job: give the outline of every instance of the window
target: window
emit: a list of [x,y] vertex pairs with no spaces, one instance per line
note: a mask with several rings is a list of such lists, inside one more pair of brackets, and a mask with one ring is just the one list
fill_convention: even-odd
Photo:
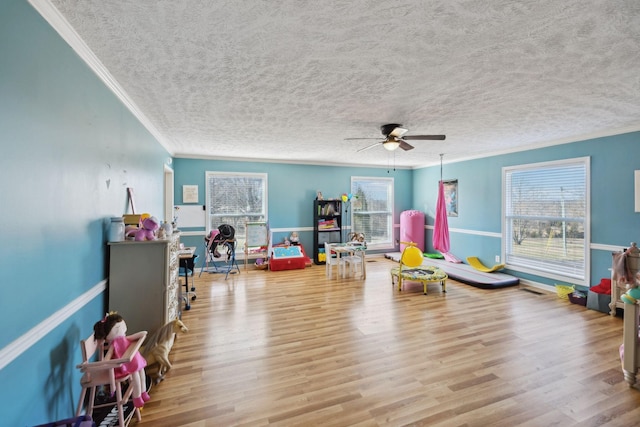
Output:
[[503,256],[510,269],[577,284],[589,285],[589,214],[590,210],[589,187],[589,157],[503,168]]
[[351,207],[351,216],[347,218],[352,222],[351,231],[365,234],[368,247],[375,249],[386,249],[393,248],[393,230],[394,182],[393,178],[351,177],[351,188],[352,198],[350,203]]
[[230,224],[235,228],[236,252],[244,251],[246,232],[245,227],[247,222],[267,221],[267,174],[248,173],[206,172],[206,186],[207,234],[211,229],[216,229],[222,224]]

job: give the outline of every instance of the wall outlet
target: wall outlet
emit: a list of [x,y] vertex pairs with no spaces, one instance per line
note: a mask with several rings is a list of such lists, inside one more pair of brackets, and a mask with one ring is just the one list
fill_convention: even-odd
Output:
[[495,261],[496,263],[500,263],[500,255],[496,255],[495,257]]

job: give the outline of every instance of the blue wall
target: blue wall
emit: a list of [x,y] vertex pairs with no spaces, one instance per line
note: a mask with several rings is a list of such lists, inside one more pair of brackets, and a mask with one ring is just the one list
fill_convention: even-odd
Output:
[[[0,5],[0,141],[4,151],[0,161],[0,185],[3,197],[3,219],[0,226],[4,244],[0,246],[0,360],[12,360],[0,370],[0,425],[24,426],[72,416],[79,393],[79,376],[74,366],[80,362],[79,340],[89,335],[93,324],[107,310],[102,290],[94,298],[85,297],[105,282],[107,271],[106,224],[109,217],[125,213],[127,206],[126,187],[134,187],[137,209],[162,217],[163,166],[168,154],[41,17],[23,0],[5,0]],[[640,214],[633,213],[633,171],[640,168],[640,132],[444,165],[444,178],[459,180],[459,216],[449,218],[453,253],[462,258],[474,254],[489,263],[500,250],[501,177],[503,166],[591,155],[592,282],[609,275],[610,247],[625,247],[640,234]],[[175,159],[175,201],[182,201],[182,185],[197,184],[204,204],[205,171],[263,172],[269,175],[269,219],[272,229],[310,229],[312,225],[312,202],[318,189],[327,197],[336,197],[349,189],[351,175],[395,177],[395,224],[404,209],[418,209],[425,212],[432,226],[440,166],[411,171],[399,170],[391,174],[380,168],[338,167],[209,160]],[[43,337],[27,343],[15,357],[7,354],[16,342],[34,335],[32,328],[60,323]],[[185,243],[201,247],[203,230],[193,229],[193,235],[184,238]],[[310,232],[301,235],[303,243],[310,247]],[[431,249],[431,230],[426,241]]]
[[[597,284],[602,277],[610,277],[611,251],[628,247],[631,241],[640,241],[640,213],[634,213],[634,170],[640,169],[640,131],[620,135],[600,138],[545,148],[443,165],[443,179],[458,179],[459,217],[448,217],[449,227],[453,230],[450,234],[452,253],[464,260],[468,256],[478,256],[489,265],[493,265],[495,255],[500,255],[501,240],[492,234],[501,234],[502,182],[502,168],[508,166],[590,156],[591,178],[591,285]],[[414,181],[414,208],[426,211],[429,224],[433,225],[438,181],[441,177],[439,167],[415,170]],[[553,284],[554,280],[514,273],[520,277],[547,284]],[[433,235],[430,229],[427,240],[431,245]]]
[[[0,5],[0,143],[3,149],[0,164],[0,185],[2,195],[0,266],[0,350],[5,350],[10,343],[30,335],[29,330],[44,322],[45,327],[56,320],[49,317],[106,280],[107,252],[105,242],[105,225],[109,217],[125,213],[127,204],[126,187],[134,188],[138,210],[162,214],[163,164],[168,155],[162,147],[33,8],[25,0],[5,0]],[[32,425],[71,416],[79,394],[79,377],[75,366],[81,359],[79,340],[91,334],[94,322],[102,317],[106,308],[103,292],[61,320],[61,324],[0,370],[0,425],[15,426]]]
[[[264,173],[268,174],[268,219],[270,229],[286,229],[286,231],[274,232],[273,243],[280,243],[294,230],[299,232],[300,240],[308,255],[312,258],[313,238],[312,232],[313,224],[313,202],[319,189],[325,199],[340,198],[341,194],[350,192],[351,176],[381,177],[393,177],[395,190],[394,207],[394,223],[398,223],[400,212],[412,207],[413,170],[398,170],[388,172],[386,168],[325,166],[254,162],[246,162],[176,158],[173,163],[175,175],[176,203],[182,200],[182,185],[198,185],[200,204],[204,204],[206,199],[205,175],[207,171],[230,172]],[[182,241],[189,246],[196,246],[201,260],[204,253],[203,246],[204,228],[180,228],[183,232]]]

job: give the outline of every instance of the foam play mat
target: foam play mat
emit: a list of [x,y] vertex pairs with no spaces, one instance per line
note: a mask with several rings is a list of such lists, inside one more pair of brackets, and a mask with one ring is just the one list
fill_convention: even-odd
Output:
[[424,253],[424,256],[428,258],[435,259],[444,259],[444,255],[443,255],[440,253]]
[[[505,273],[497,272],[490,273],[477,270],[473,267],[467,264],[461,263],[454,263],[438,259],[427,259],[423,261],[423,265],[433,265],[445,271],[449,278],[477,287],[487,289],[498,288],[517,285],[519,284],[519,278]],[[401,254],[400,252],[395,252],[391,253],[386,253],[385,257],[398,262]]]

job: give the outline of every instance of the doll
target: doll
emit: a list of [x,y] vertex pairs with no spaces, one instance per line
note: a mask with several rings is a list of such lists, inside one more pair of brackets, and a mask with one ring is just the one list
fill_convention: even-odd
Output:
[[294,231],[295,232],[292,232],[289,240],[292,245],[298,245],[299,243],[299,237],[298,233]]
[[[103,319],[94,325],[94,335],[95,339],[104,339],[108,342],[113,354],[113,358],[119,358],[123,356],[132,341],[142,338],[146,335],[145,331],[126,336],[127,327],[123,318],[115,312],[111,312]],[[144,369],[147,363],[143,356],[137,351],[133,357],[131,362],[123,364],[121,367],[115,369],[115,374],[116,378],[120,378],[130,374],[131,379],[133,403],[136,408],[142,408],[145,402],[151,400],[146,388],[146,379]]]

